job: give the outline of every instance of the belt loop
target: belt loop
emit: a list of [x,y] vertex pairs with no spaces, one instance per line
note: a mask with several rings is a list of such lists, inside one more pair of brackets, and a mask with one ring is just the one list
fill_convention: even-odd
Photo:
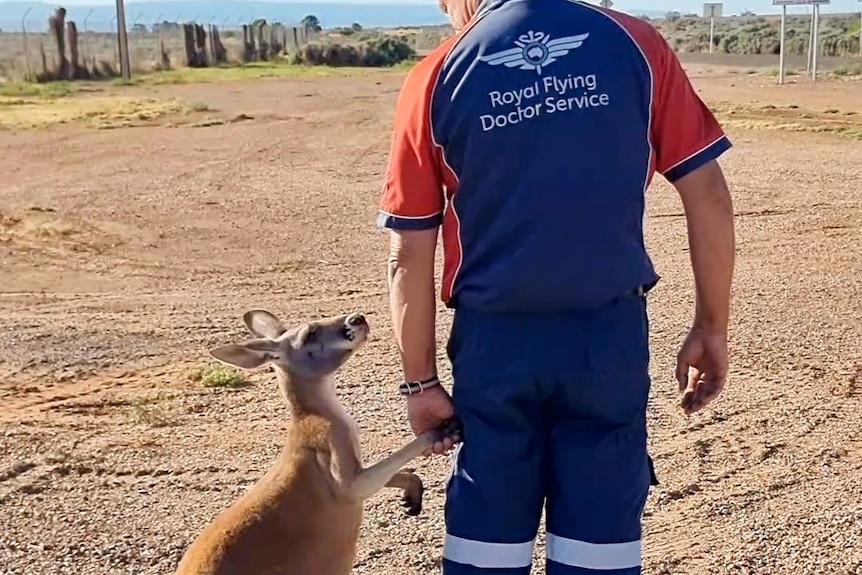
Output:
[[639,286],[638,291],[638,296],[645,296],[657,285],[660,280],[660,276],[656,279],[646,284]]

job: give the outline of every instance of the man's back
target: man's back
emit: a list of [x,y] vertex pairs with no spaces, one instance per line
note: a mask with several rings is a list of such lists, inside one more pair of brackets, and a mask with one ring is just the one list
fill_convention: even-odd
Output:
[[[650,131],[651,71],[640,49],[616,20],[587,5],[561,0],[510,0],[488,4],[444,61],[431,105],[433,135],[460,181],[452,206],[463,224],[459,232],[465,255],[460,272],[467,283],[457,297],[467,306],[491,311],[543,307],[559,309],[596,305],[604,297],[654,280],[652,267],[641,245],[642,195],[651,171]],[[507,262],[501,271],[489,262]],[[548,270],[559,279],[548,282]]]
[[427,58],[406,82],[427,88],[427,124],[448,185],[443,234],[447,253],[443,297],[451,307],[463,306],[482,311],[563,311],[598,306],[625,291],[656,282],[657,277],[643,243],[644,193],[657,169],[665,173],[694,149],[714,144],[724,135],[694,118],[694,130],[678,129],[678,138],[669,137],[668,123],[685,125],[691,101],[674,109],[672,98],[693,99],[698,114],[703,107],[686,82],[679,96],[668,93],[682,73],[658,32],[644,21],[584,3],[565,0],[489,0],[464,31]]

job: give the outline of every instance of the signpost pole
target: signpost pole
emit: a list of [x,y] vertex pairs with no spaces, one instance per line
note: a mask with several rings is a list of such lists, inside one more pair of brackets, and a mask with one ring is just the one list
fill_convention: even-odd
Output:
[[815,4],[813,7],[812,21],[813,25],[813,34],[812,57],[812,64],[811,68],[812,80],[816,81],[817,75],[817,58],[819,50],[818,34],[819,28],[819,5]]
[[720,2],[705,2],[703,6],[703,18],[709,18],[710,22],[709,35],[709,54],[713,54],[714,50],[714,38],[715,20],[722,17],[723,4]]
[[812,11],[810,19],[809,32],[809,36],[808,47],[806,57],[806,72],[810,73],[811,69],[812,61],[812,56],[814,41],[814,9],[812,5]]
[[830,4],[831,0],[772,0],[772,6],[781,6],[782,10],[781,16],[780,33],[779,70],[779,84],[785,83],[786,34],[787,6],[812,6],[811,29],[809,37],[809,45],[807,57],[807,71],[812,74],[812,79],[816,81],[817,65],[819,14],[821,5]]
[[710,17],[710,27],[709,42],[710,44],[709,49],[709,53],[712,54],[713,53],[714,39],[714,17]]
[[786,31],[786,24],[787,6],[782,4],[782,12],[780,24],[780,42],[779,65],[779,84],[784,84],[785,78],[785,61],[786,49],[785,45]]

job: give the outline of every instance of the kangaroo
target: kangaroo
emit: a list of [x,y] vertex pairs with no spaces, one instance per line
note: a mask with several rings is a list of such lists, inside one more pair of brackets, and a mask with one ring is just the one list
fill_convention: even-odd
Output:
[[357,425],[337,399],[332,376],[366,340],[371,328],[360,312],[330,317],[288,329],[267,310],[255,309],[243,314],[243,323],[255,338],[218,347],[209,352],[217,360],[246,370],[270,364],[291,415],[285,444],[273,466],[239,499],[211,521],[189,547],[177,567],[175,575],[349,575],[354,562],[365,500],[386,486],[402,490],[402,504],[409,516],[420,514],[424,487],[418,475],[401,468],[446,434],[457,438],[458,428],[456,418],[416,438],[372,466],[363,466]]

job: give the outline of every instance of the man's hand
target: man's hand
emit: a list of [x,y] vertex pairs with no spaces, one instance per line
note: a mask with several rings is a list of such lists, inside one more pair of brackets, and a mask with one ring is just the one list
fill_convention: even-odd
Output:
[[686,216],[691,260],[695,279],[696,300],[694,325],[683,344],[677,359],[676,376],[682,396],[681,405],[687,415],[700,410],[713,400],[723,389],[728,368],[727,337],[730,309],[730,294],[735,258],[735,236],[733,207],[728,187],[718,162],[713,160],[673,182],[682,199]]
[[[454,407],[450,396],[446,390],[439,384],[407,398],[408,419],[415,435],[419,435],[438,426],[444,421],[454,416]],[[425,451],[424,455],[429,456],[432,452],[439,455],[450,451],[459,438],[450,436],[436,442],[430,449]]]
[[676,376],[681,394],[681,406],[687,416],[702,409],[720,394],[724,386],[728,369],[727,335],[722,331],[712,331],[696,326],[689,332],[677,356]]

